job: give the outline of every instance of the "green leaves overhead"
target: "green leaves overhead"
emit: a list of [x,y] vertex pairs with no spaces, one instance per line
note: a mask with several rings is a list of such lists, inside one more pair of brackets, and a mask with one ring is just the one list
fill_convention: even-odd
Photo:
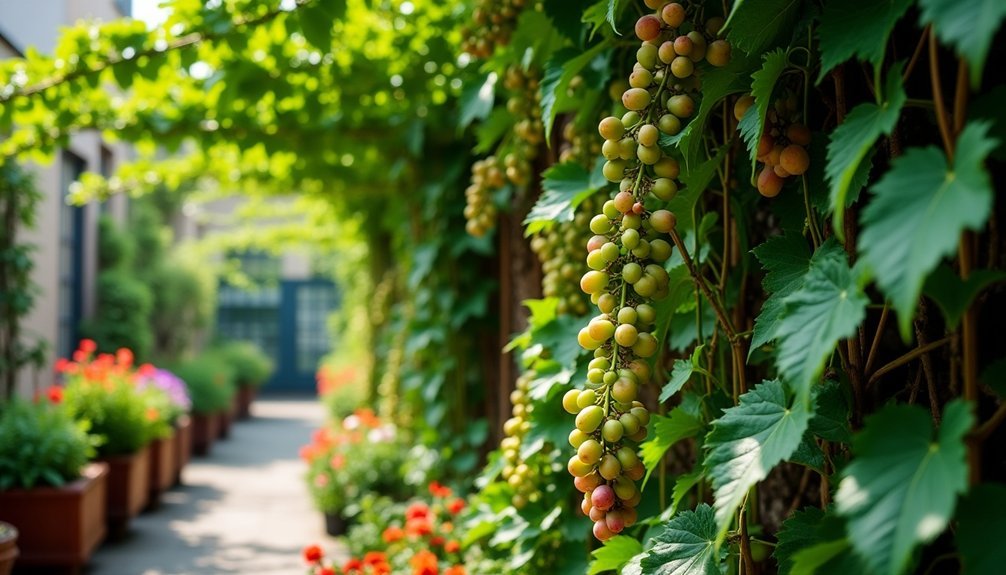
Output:
[[751,93],[755,101],[745,114],[738,126],[742,138],[746,144],[753,167],[756,161],[758,146],[764,129],[766,115],[772,102],[772,94],[776,83],[788,65],[788,56],[785,50],[778,49],[763,55],[763,66],[752,75]]
[[852,188],[861,164],[881,135],[890,135],[895,127],[907,97],[900,81],[900,66],[896,66],[888,72],[885,90],[887,101],[880,105],[869,102],[858,105],[832,133],[828,147],[826,174],[829,184],[830,205],[834,215],[834,227],[840,238],[844,235],[843,225],[845,208],[847,204],[846,198]]
[[965,491],[967,483],[964,437],[974,421],[967,403],[956,399],[946,407],[940,429],[934,433],[930,415],[920,407],[903,405],[889,406],[867,419],[864,429],[853,440],[853,450],[856,456],[847,468],[835,496],[836,511],[848,519],[848,537],[859,556],[877,573],[884,575],[900,575],[908,566],[915,546],[933,539],[943,531],[953,512],[958,493]]
[[1001,572],[1006,561],[1006,546],[1001,544],[1006,538],[1006,514],[997,511],[1006,509],[1006,486],[999,484],[984,484],[976,487],[960,502],[956,518],[958,522],[956,536],[957,543],[961,552],[965,575],[994,575]]
[[914,2],[914,0],[829,0],[825,5],[818,31],[820,40],[821,60],[821,69],[818,82],[836,66],[853,57],[879,66],[882,62],[889,35],[897,22]]
[[835,241],[828,241],[816,252],[801,287],[785,298],[783,314],[776,333],[779,343],[776,364],[784,379],[804,397],[821,373],[825,361],[833,352],[838,341],[854,334],[864,317],[868,300],[862,289],[863,278],[860,270],[850,270],[844,252]]
[[808,404],[787,398],[786,390],[780,380],[765,381],[740,397],[740,405],[726,410],[721,418],[713,422],[713,427],[705,442],[706,455],[705,468],[715,490],[716,520],[719,526],[719,541],[724,536],[733,518],[733,513],[746,497],[749,489],[764,478],[775,465],[789,457],[797,449],[811,416]]
[[768,297],[756,319],[750,347],[751,352],[773,339],[783,313],[785,298],[801,286],[805,275],[810,266],[810,251],[807,241],[801,236],[793,233],[774,237],[752,250],[766,272],[761,285]]
[[801,4],[800,0],[739,0],[734,6],[725,25],[728,40],[737,48],[752,54],[758,53],[781,40],[788,39],[789,35],[783,32],[791,26],[798,15]]
[[643,551],[642,545],[636,538],[625,535],[620,535],[609,540],[601,547],[594,550],[591,554],[594,558],[586,575],[594,575],[608,571],[618,571],[635,556]]
[[721,567],[725,550],[718,551],[716,543],[717,529],[713,510],[708,504],[701,504],[693,511],[682,512],[665,524],[663,532],[652,540],[654,546],[623,569],[622,575],[721,575]]
[[967,125],[960,135],[956,147],[956,161],[950,164],[941,150],[935,147],[908,149],[904,155],[894,160],[892,167],[872,189],[874,197],[863,212],[863,229],[858,245],[863,260],[875,273],[878,286],[890,300],[897,313],[902,336],[908,339],[916,303],[926,277],[937,265],[942,257],[954,254],[962,231],[982,229],[990,213],[993,197],[991,181],[983,166],[985,159],[998,143],[988,137],[989,123],[974,122]]
[[992,41],[1003,20],[1006,16],[1006,3],[996,0],[921,0],[921,24],[932,24],[936,34],[943,43],[953,46],[957,53],[968,60],[971,84],[975,89],[979,86],[985,61]]

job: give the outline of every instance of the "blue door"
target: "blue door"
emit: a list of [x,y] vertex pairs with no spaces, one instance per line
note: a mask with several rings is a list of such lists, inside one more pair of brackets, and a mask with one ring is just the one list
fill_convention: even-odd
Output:
[[339,303],[335,286],[331,281],[320,279],[306,280],[284,280],[281,284],[281,294],[279,332],[279,355],[275,374],[267,385],[267,389],[279,391],[310,391],[315,389],[315,373],[322,358],[331,351],[328,327],[328,319]]

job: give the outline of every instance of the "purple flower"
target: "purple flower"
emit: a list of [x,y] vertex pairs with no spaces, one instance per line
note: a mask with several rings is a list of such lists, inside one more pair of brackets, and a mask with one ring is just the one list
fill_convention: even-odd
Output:
[[172,373],[164,369],[156,368],[151,375],[140,376],[137,381],[137,386],[141,389],[150,386],[156,387],[166,392],[172,403],[183,411],[188,412],[191,407],[191,400],[185,382]]

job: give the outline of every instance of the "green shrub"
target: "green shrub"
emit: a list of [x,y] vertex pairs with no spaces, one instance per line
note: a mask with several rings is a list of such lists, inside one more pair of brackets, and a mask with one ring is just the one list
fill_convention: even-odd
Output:
[[146,271],[143,277],[154,297],[154,303],[150,318],[154,339],[154,347],[157,357],[175,359],[180,357],[191,348],[198,334],[210,326],[214,317],[216,281],[215,275],[202,263],[174,253]]
[[130,348],[138,360],[143,361],[149,356],[153,340],[150,319],[153,300],[150,288],[136,279],[128,272],[118,269],[102,271],[98,276],[97,285],[97,311],[96,316],[81,323],[80,330],[83,337],[94,339],[100,351],[113,352],[120,348]]
[[273,362],[266,356],[264,351],[254,343],[245,341],[229,341],[220,345],[216,352],[228,362],[235,372],[235,380],[238,385],[245,385],[259,387],[265,383],[273,372]]
[[68,414],[75,420],[88,423],[88,433],[96,440],[98,455],[102,457],[136,453],[154,438],[164,436],[169,432],[163,428],[167,425],[148,395],[155,390],[141,392],[130,380],[124,377],[111,377],[100,382],[89,380],[83,377],[70,377],[63,394],[63,404]]
[[236,391],[235,384],[235,370],[217,353],[203,353],[195,358],[181,363],[172,367],[171,371],[187,384],[192,402],[192,410],[196,413],[211,413],[227,409],[230,405]]
[[47,403],[32,404],[21,400],[15,400],[0,408],[0,490],[15,488],[29,488],[39,485],[60,486],[79,477],[81,470],[94,453],[92,442],[86,431],[86,423],[73,421],[65,410]]
[[115,221],[110,216],[102,215],[98,221],[98,265],[100,270],[107,270],[132,265],[134,254],[134,246],[127,232],[121,229]]

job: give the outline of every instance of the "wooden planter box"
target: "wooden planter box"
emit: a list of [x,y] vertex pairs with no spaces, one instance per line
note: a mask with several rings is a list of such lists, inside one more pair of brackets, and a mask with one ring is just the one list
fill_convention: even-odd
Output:
[[218,438],[222,440],[230,437],[231,428],[234,421],[237,410],[236,407],[236,399],[232,401],[232,402],[229,408],[218,413]]
[[102,458],[110,467],[108,483],[107,508],[107,518],[110,534],[120,536],[126,529],[130,520],[141,512],[148,503],[150,480],[150,447],[146,446],[135,454]]
[[48,573],[64,570],[76,570],[88,562],[90,556],[106,535],[106,500],[109,465],[98,462],[86,467],[81,478],[60,488],[46,487],[0,491],[0,519],[15,525],[19,532],[17,544],[20,551],[17,566],[43,569]]
[[194,413],[191,417],[192,421],[191,438],[191,451],[193,454],[203,456],[208,454],[219,433],[218,415],[215,413],[206,414],[200,413]]
[[258,388],[250,385],[240,385],[237,392],[238,404],[237,418],[241,420],[248,419],[251,417],[251,406],[258,392]]
[[192,420],[188,415],[183,415],[177,423],[176,428],[174,444],[175,455],[173,460],[174,466],[174,475],[173,484],[182,484],[181,472],[190,461],[192,452]]
[[149,507],[155,508],[159,505],[161,493],[171,488],[174,483],[176,469],[175,460],[176,439],[174,433],[169,437],[156,440],[150,446],[148,487]]

